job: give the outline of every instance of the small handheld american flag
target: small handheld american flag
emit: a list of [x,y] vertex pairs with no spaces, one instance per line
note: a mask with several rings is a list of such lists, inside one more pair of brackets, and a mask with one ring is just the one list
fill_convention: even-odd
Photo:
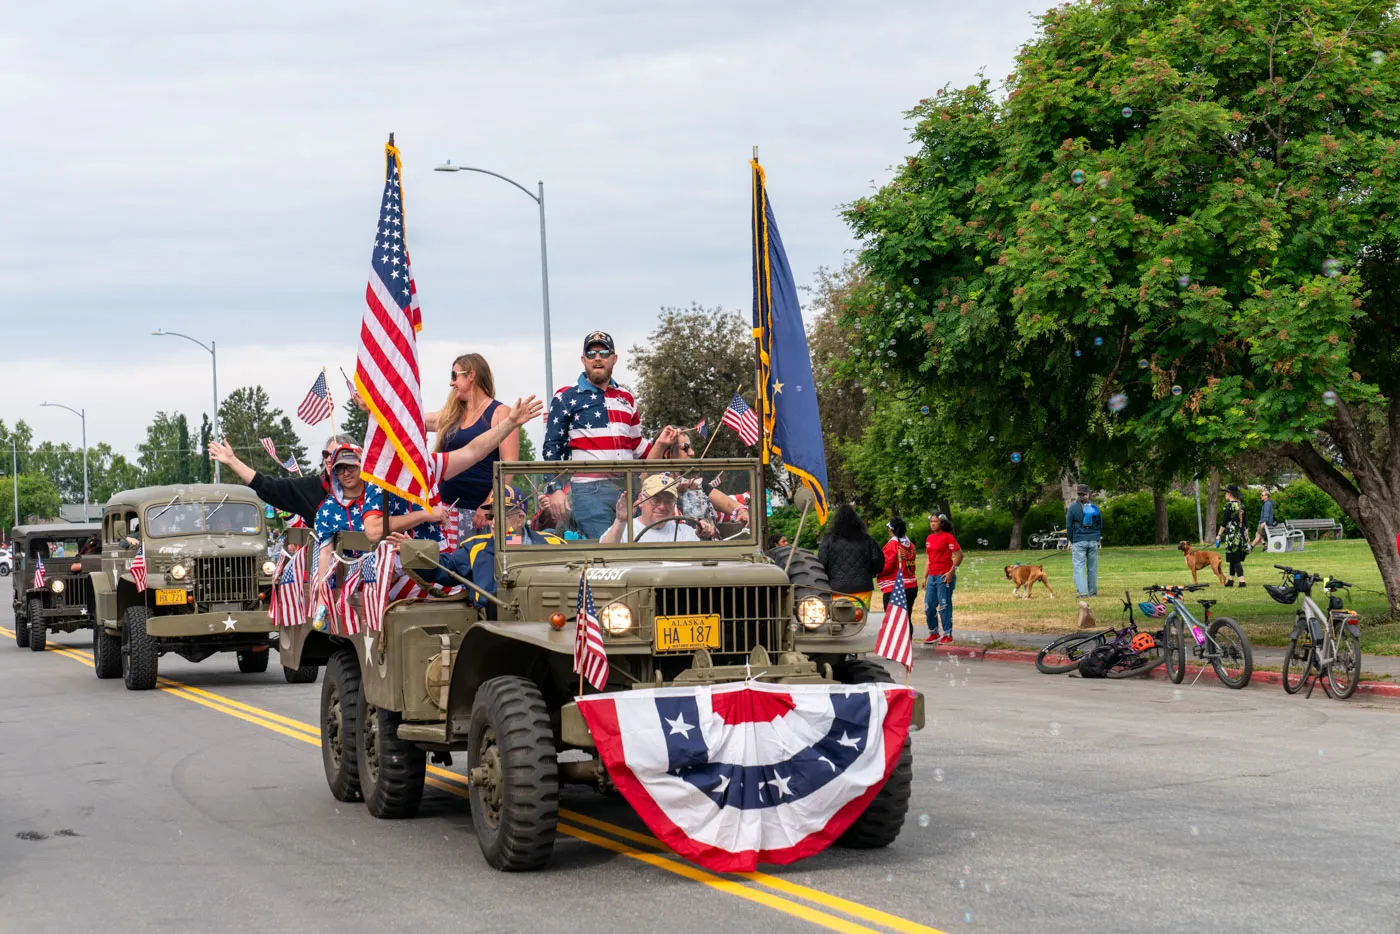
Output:
[[874,653],[899,663],[908,669],[912,669],[912,631],[902,569],[897,574],[877,639]]
[[609,674],[609,666],[593,597],[587,582],[587,572],[586,567],[581,573],[578,598],[578,611],[573,663],[573,670],[581,675],[597,690],[605,690]]
[[46,579],[46,570],[42,559],[39,559],[36,565],[33,582],[32,586],[36,589],[43,587]]
[[273,625],[282,626],[300,625],[305,619],[305,584],[306,548],[301,548],[292,553],[284,553],[276,577],[269,612]]
[[330,417],[333,411],[333,404],[329,393],[324,370],[318,376],[308,393],[297,409],[298,417],[308,424],[314,425]]
[[751,408],[747,406],[740,395],[736,393],[724,413],[722,419],[722,424],[730,427],[736,431],[745,445],[752,446],[759,442],[760,436],[760,430],[757,415]]
[[144,592],[147,588],[147,568],[144,556],[144,546],[141,546],[135,556],[130,561],[127,568],[138,592]]
[[290,456],[284,460],[277,454],[274,441],[270,438],[261,438],[260,441],[267,453],[285,469],[294,474],[300,474],[300,467],[296,460],[295,456]]

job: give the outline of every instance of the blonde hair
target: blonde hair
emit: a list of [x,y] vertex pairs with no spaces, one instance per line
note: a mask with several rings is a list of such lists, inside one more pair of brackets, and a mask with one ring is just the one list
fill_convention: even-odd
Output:
[[[437,423],[438,428],[435,450],[441,452],[445,449],[445,445],[460,428],[460,423],[466,409],[466,403],[458,395],[455,389],[450,391],[447,399],[438,414]],[[491,399],[495,396],[494,379],[489,365],[484,357],[477,353],[469,353],[460,356],[453,361],[453,371],[470,372],[473,376],[475,385]]]

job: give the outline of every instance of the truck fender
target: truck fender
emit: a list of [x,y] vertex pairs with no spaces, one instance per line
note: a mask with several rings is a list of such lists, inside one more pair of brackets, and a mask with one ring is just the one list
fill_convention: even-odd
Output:
[[484,622],[473,626],[466,632],[454,656],[447,705],[449,732],[453,735],[466,735],[475,696],[486,678],[513,675],[528,678],[541,686],[551,707],[556,707],[567,701],[567,690],[559,688],[560,672],[567,674],[572,665],[573,637],[572,627],[556,631],[546,623],[498,623]]

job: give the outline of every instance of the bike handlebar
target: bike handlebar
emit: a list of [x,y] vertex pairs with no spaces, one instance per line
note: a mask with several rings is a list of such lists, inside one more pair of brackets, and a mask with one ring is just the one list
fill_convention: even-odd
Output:
[[1159,592],[1178,593],[1185,591],[1192,592],[1206,589],[1211,585],[1202,583],[1187,585],[1149,585],[1143,588],[1144,592],[1153,593]]

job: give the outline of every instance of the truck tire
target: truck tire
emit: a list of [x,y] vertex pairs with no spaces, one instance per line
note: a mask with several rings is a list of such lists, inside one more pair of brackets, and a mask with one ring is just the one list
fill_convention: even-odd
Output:
[[236,653],[238,667],[241,673],[260,673],[267,671],[270,652],[266,650],[261,651],[245,650]]
[[358,751],[360,787],[369,813],[379,819],[411,818],[417,814],[421,802],[426,775],[427,759],[425,750],[398,738],[397,730],[402,718],[398,712],[378,709],[366,701],[361,694],[360,737]]
[[122,676],[127,690],[149,690],[155,687],[158,676],[158,648],[154,640],[147,634],[146,625],[149,613],[145,606],[133,606],[126,609],[121,643]]
[[29,636],[27,620],[21,613],[17,604],[14,608],[14,631],[17,647],[22,648],[27,648],[29,644]]
[[469,726],[468,762],[471,778],[469,795],[472,818],[480,848],[488,864],[501,871],[525,871],[542,867],[550,857],[556,833],[559,804],[558,761],[551,722],[541,691],[532,681],[514,675],[491,679],[481,686],[474,701]]
[[357,752],[359,741],[359,727],[357,719],[361,704],[361,675],[358,657],[353,647],[343,647],[330,657],[322,687],[320,710],[321,742],[323,764],[329,788],[336,799],[347,803],[362,800]]
[[36,652],[42,652],[46,647],[46,626],[44,618],[44,610],[41,598],[29,598],[27,605],[27,639],[30,650]]
[[[907,734],[898,762],[885,784],[872,800],[865,810],[837,841],[838,846],[860,849],[873,849],[888,846],[898,837],[907,814],[912,785],[912,740]],[[834,674],[838,681],[846,684],[893,683],[893,678],[883,666],[868,658],[847,659],[834,667]]]
[[[808,550],[796,547],[791,563],[788,567],[789,580],[794,587],[794,605],[806,596],[813,595],[829,599],[832,590],[827,572],[815,554]],[[788,564],[788,555],[794,552],[794,545],[784,545],[768,551],[767,555],[777,566],[782,567]]]
[[284,678],[288,684],[304,684],[313,683],[317,680],[319,669],[315,664],[308,664],[294,669],[283,665]]
[[120,637],[107,634],[100,619],[93,624],[93,649],[94,669],[97,679],[111,679],[122,675],[122,647]]

